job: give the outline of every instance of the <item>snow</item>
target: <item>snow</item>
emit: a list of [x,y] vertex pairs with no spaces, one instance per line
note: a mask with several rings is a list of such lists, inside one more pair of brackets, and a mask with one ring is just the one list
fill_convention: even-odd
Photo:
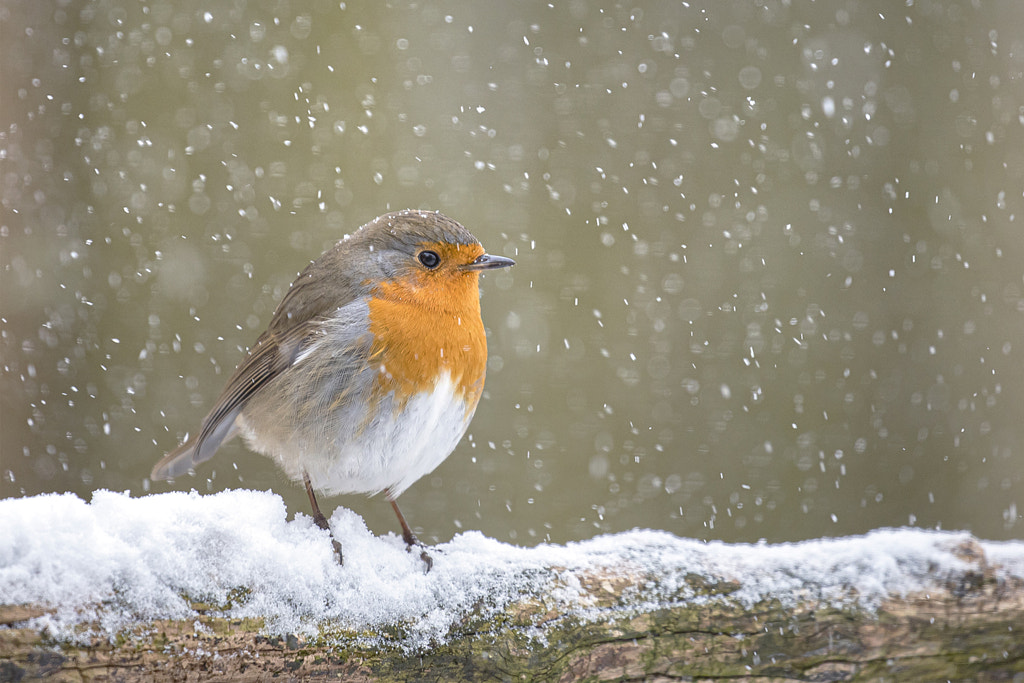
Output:
[[[274,493],[237,490],[210,495],[176,492],[140,497],[100,490],[88,503],[69,493],[0,500],[0,604],[33,604],[53,610],[29,624],[62,639],[83,635],[84,624],[107,636],[155,619],[195,619],[195,601],[215,606],[229,618],[263,617],[268,634],[323,634],[325,625],[333,632],[385,633],[402,648],[417,649],[442,641],[473,612],[497,613],[524,592],[545,596],[582,619],[600,612],[578,582],[579,572],[642,577],[632,591],[633,605],[660,606],[679,600],[724,599],[694,595],[686,578],[694,573],[711,581],[738,580],[741,588],[727,597],[748,607],[767,597],[789,603],[809,597],[836,605],[856,602],[870,610],[888,595],[924,590],[971,566],[953,552],[970,534],[903,529],[879,530],[864,536],[786,544],[739,545],[683,539],[661,531],[636,530],[563,546],[515,547],[470,531],[432,549],[433,569],[427,574],[417,553],[408,553],[398,536],[374,537],[355,513],[338,507],[330,522],[345,551],[345,565],[337,565],[326,535],[303,514],[288,522],[284,501]],[[980,543],[988,558],[997,560],[1002,573],[1024,576],[1024,542]]]

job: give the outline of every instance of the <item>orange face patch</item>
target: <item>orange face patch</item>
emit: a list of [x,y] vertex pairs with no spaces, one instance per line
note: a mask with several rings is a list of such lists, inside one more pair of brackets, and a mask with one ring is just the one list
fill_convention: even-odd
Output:
[[381,396],[394,392],[396,410],[401,410],[410,398],[418,393],[432,390],[440,373],[447,370],[459,396],[467,403],[467,415],[472,413],[482,392],[487,358],[486,340],[480,315],[478,273],[461,269],[485,252],[480,245],[454,245],[443,242],[420,245],[438,254],[440,262],[436,268],[429,269],[414,260],[406,274],[376,286],[369,303],[369,328],[374,338],[370,362],[379,373],[378,390]]

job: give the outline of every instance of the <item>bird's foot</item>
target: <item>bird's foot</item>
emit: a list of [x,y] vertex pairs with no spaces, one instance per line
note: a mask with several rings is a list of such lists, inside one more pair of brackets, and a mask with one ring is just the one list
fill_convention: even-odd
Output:
[[411,534],[408,536],[403,535],[403,540],[405,540],[407,547],[407,552],[414,553],[414,548],[419,549],[419,556],[425,565],[424,573],[429,573],[433,565],[433,559],[427,551],[428,546],[420,541],[415,535]]
[[319,528],[327,531],[330,537],[336,559],[339,565],[343,565],[344,564],[341,544],[334,538],[333,533],[325,516],[318,510],[314,515],[314,521]]
[[314,515],[314,521],[318,527],[328,532],[330,536],[335,555],[339,565],[343,565],[343,557],[341,545],[334,537],[327,519],[323,514],[320,509],[315,496],[309,475],[305,470],[302,471],[304,484]]
[[431,557],[426,551],[427,546],[420,541],[414,534],[397,504],[394,498],[389,498],[390,502],[402,528],[402,536],[407,546],[407,551],[412,552],[414,546],[420,548],[420,557],[425,565],[425,573],[428,573],[432,567],[433,561]]

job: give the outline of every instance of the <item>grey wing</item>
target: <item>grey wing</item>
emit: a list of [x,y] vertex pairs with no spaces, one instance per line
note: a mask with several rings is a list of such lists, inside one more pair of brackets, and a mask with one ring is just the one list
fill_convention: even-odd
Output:
[[[336,247],[321,258],[313,262],[298,276],[275,311],[267,329],[231,377],[216,404],[204,420],[199,434],[174,450],[155,465],[151,473],[152,480],[163,480],[180,476],[196,465],[211,458],[222,443],[233,437],[237,432],[236,419],[250,398],[264,386],[295,363],[323,331],[323,323],[343,317],[356,322],[362,312],[365,326],[365,288],[351,283],[339,287],[337,277],[347,278],[347,273],[337,264],[341,247]],[[334,279],[333,283],[324,281]]]
[[[367,371],[373,341],[367,323],[369,310],[367,301],[360,299],[348,303],[328,316],[309,320],[276,336],[271,329],[261,337],[249,355],[229,381],[219,400],[205,420],[196,441],[193,458],[196,463],[209,459],[223,441],[234,436],[237,430],[236,421],[242,411],[259,423],[270,420],[276,425],[288,423],[290,418],[281,419],[280,409],[311,411],[327,415],[335,404],[346,402],[346,396],[364,393],[374,372]],[[254,398],[268,384],[286,372],[291,375],[291,380],[275,389],[271,398]]]
[[256,344],[229,380],[219,399],[204,421],[196,443],[194,462],[199,463],[209,459],[229,434],[233,436],[235,419],[250,397],[293,364],[307,344],[316,337],[321,321],[311,320],[289,330],[278,339],[266,332],[259,338]]
[[233,374],[215,405],[204,419],[199,434],[186,442],[170,453],[155,465],[151,473],[151,480],[171,479],[186,473],[190,469],[212,457],[221,444],[233,437],[237,433],[236,418],[251,396],[294,363],[305,347],[316,338],[321,320],[308,320],[278,337],[267,332],[263,334]]

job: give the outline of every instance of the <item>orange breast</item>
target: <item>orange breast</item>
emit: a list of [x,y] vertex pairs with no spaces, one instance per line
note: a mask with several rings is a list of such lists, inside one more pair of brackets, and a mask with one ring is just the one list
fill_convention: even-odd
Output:
[[400,280],[379,284],[369,303],[369,328],[374,337],[371,361],[378,373],[377,391],[383,396],[394,391],[396,412],[402,410],[409,399],[418,393],[432,390],[440,373],[447,371],[459,397],[466,402],[467,419],[474,411],[483,389],[487,355],[485,335],[480,313],[477,273],[454,270],[418,272]]

